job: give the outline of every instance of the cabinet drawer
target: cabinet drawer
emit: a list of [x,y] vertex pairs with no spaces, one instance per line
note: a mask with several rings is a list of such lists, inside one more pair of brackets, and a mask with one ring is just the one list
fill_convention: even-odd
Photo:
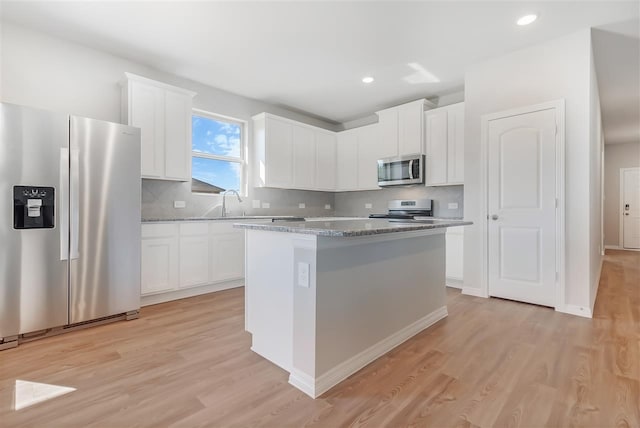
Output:
[[203,222],[183,223],[180,224],[180,236],[189,236],[200,235],[204,236],[208,235],[209,230],[208,227],[208,222],[202,221]]
[[178,225],[176,224],[152,223],[154,224],[142,224],[141,229],[141,238],[153,238],[168,237],[177,236],[178,232]]

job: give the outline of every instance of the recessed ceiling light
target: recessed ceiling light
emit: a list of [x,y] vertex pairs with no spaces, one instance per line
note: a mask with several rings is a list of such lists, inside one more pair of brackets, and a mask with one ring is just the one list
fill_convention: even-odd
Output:
[[537,19],[537,15],[533,14],[523,16],[517,20],[517,25],[522,26],[528,25],[532,23]]
[[368,84],[368,83],[372,83],[375,80],[374,77],[370,76],[366,76],[362,78],[362,82]]

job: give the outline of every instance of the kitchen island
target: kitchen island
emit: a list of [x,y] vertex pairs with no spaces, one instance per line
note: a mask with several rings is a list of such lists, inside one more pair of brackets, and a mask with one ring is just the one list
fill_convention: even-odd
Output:
[[290,373],[289,382],[310,396],[315,398],[361,368],[447,315],[445,296],[445,233],[447,227],[467,225],[471,222],[439,220],[403,223],[378,219],[292,222],[277,224],[242,223],[233,226],[246,229],[245,265],[246,330],[252,334],[252,350]]

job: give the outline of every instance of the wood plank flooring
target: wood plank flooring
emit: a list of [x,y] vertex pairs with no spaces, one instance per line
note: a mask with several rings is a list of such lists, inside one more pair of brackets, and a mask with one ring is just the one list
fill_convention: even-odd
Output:
[[[605,261],[593,320],[557,313],[550,309],[503,300],[474,298],[448,289],[448,317],[361,370],[314,401],[288,384],[287,373],[250,351],[250,335],[243,330],[243,289],[236,289],[143,308],[140,320],[112,324],[28,343],[0,353],[0,427],[144,427],[151,426],[196,427],[202,426],[329,427],[361,426],[378,427],[640,427],[640,253],[608,251]],[[19,410],[14,410],[14,389],[16,379],[77,388],[74,392]]]

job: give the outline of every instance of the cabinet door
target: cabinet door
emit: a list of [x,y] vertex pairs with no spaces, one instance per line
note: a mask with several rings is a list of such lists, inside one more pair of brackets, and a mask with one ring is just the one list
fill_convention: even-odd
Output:
[[379,118],[378,126],[378,130],[380,138],[380,157],[392,157],[398,155],[398,109],[387,109],[389,110],[384,110],[377,113]]
[[448,109],[448,152],[447,159],[448,161],[447,180],[449,184],[464,183],[464,103],[460,103],[452,106]]
[[423,118],[424,113],[422,104],[413,103],[398,108],[398,149],[400,155],[422,154]]
[[208,233],[203,235],[185,236],[180,236],[180,287],[189,287],[199,285],[207,284],[209,279],[209,250]]
[[293,187],[301,189],[315,189],[316,165],[315,133],[312,129],[302,126],[296,125],[292,125],[293,162]]
[[165,91],[165,151],[166,155],[165,164],[165,178],[183,181],[191,181],[191,123],[192,99],[190,95],[182,94],[170,91]]
[[380,146],[378,130],[378,124],[357,128],[358,144],[358,189],[363,190],[379,189],[377,175],[377,161],[379,157],[380,150]]
[[131,87],[129,103],[130,125],[141,129],[141,177],[158,178],[163,177],[165,160],[164,143],[164,92],[159,88],[136,82],[130,82]]
[[149,238],[143,238],[141,253],[142,257],[141,264],[141,294],[144,295],[173,290],[178,287],[177,268],[178,261],[177,240],[177,236],[175,237]]
[[244,231],[233,229],[230,224],[227,231],[221,230],[219,225],[215,225],[210,234],[211,258],[210,264],[211,268],[210,274],[211,282],[220,282],[244,278]]
[[339,190],[357,190],[358,184],[358,136],[354,130],[349,130],[338,133],[337,154],[337,168],[338,172],[337,179],[337,186]]
[[[449,228],[446,234],[446,277],[460,281],[463,281],[463,247],[464,235],[461,227]],[[461,229],[459,231],[455,229]]]
[[447,135],[448,130],[446,109],[437,109],[425,113],[425,125],[426,165],[426,176],[425,185],[447,184]]
[[316,189],[321,190],[335,191],[336,187],[336,180],[337,172],[336,165],[337,161],[336,146],[336,137],[335,133],[316,131]]
[[292,134],[292,124],[270,117],[266,117],[266,155],[265,153],[266,187],[272,187],[289,188],[293,187],[293,157]]

